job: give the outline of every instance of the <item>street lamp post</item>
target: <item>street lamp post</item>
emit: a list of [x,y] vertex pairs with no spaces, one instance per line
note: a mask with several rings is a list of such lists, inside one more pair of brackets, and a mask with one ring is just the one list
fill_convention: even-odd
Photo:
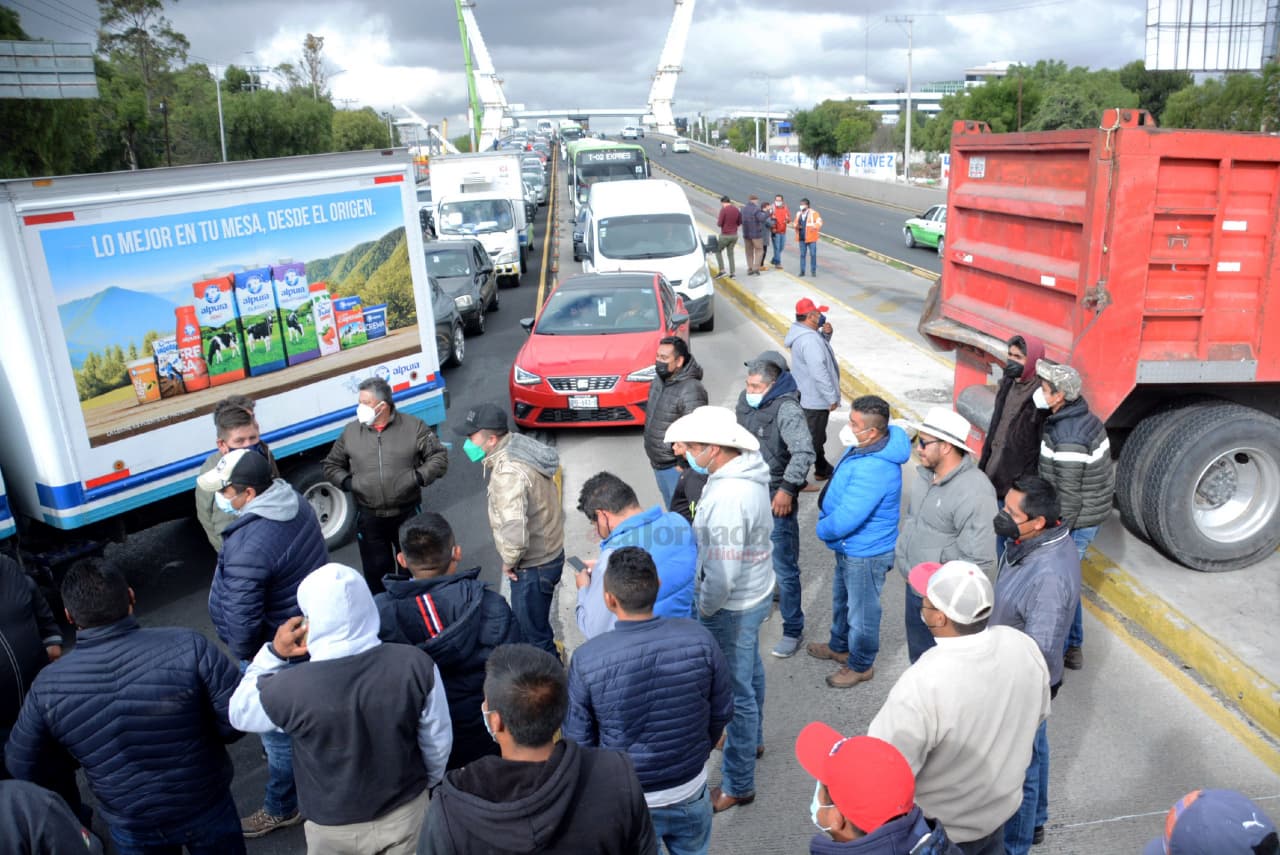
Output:
[[167,166],[172,166],[169,124],[168,117],[167,101],[163,99],[160,103],[159,108],[163,118],[165,139],[166,159]]
[[221,94],[221,83],[220,76],[215,70],[213,73],[215,85],[219,125],[219,133],[221,149],[221,160],[225,163],[227,159],[225,128]]
[[912,79],[913,16],[896,16],[886,19],[900,24],[905,23],[908,37],[907,62],[907,78],[905,112],[904,117],[906,122],[903,171],[904,183],[910,183],[910,160],[912,147],[911,143],[912,127],[913,122],[911,93]]

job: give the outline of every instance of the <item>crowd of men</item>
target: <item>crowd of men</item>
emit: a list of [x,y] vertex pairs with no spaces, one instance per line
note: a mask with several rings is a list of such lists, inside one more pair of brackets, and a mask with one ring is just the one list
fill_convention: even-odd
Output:
[[770,265],[776,269],[783,269],[782,258],[788,232],[793,232],[799,252],[799,276],[815,277],[817,273],[817,250],[823,223],[821,215],[810,207],[810,199],[802,198],[794,216],[781,194],[776,194],[772,203],[761,201],[759,195],[751,194],[744,206],[735,206],[727,195],[720,198],[721,208],[717,215],[716,256],[719,276],[736,276],[735,248],[741,238],[750,276],[758,275]]
[[[783,635],[770,654],[786,660],[801,651],[833,664],[825,684],[843,692],[872,680],[880,648],[883,583],[897,567],[906,591],[904,622],[910,662],[863,735],[847,736],[819,721],[803,728],[793,750],[813,781],[811,853],[1023,854],[1042,840],[1048,815],[1048,718],[1067,669],[1081,668],[1080,563],[1115,486],[1105,430],[1089,412],[1076,371],[1048,360],[1035,338],[1013,338],[989,433],[976,456],[967,419],[939,406],[918,423],[896,424],[888,402],[872,395],[853,399],[833,462],[826,459],[827,421],[840,402],[840,379],[823,307],[803,298],[784,353],[768,350],[746,364],[736,408],[712,407],[685,340],[664,338],[658,349],[643,442],[663,503],[644,508],[633,486],[606,470],[585,479],[575,503],[600,541],[599,558],[574,565],[576,623],[586,640],[566,658],[550,615],[566,561],[557,451],[511,428],[501,405],[477,404],[453,426],[466,457],[484,468],[489,522],[510,600],[482,583],[444,515],[421,511],[422,490],[447,471],[445,447],[422,421],[397,411],[385,381],[361,383],[356,420],[346,427],[324,463],[325,479],[357,500],[361,570],[332,562],[311,506],[280,475],[247,398],[228,398],[214,410],[217,450],[202,468],[195,497],[200,519],[219,554],[208,603],[220,647],[192,629],[142,628],[126,578],[98,561],[80,561],[68,571],[60,591],[77,643],[64,657],[60,627],[22,568],[0,557],[0,633],[18,691],[1,710],[8,781],[0,782],[0,851],[101,852],[74,778],[80,766],[118,853],[244,853],[246,840],[303,822],[308,853],[708,853],[714,814],[753,803],[767,694],[759,631],[777,603]],[[1232,791],[1201,790],[1179,800],[1147,854],[1278,855],[1276,827],[1254,803]],[[817,492],[815,536],[833,552],[831,632],[807,643],[800,591],[800,494]],[[233,771],[226,745],[259,733],[269,770],[261,808],[240,818],[230,792]],[[709,787],[708,761],[720,751],[719,785]],[[904,491],[902,470],[915,451],[919,462]]]

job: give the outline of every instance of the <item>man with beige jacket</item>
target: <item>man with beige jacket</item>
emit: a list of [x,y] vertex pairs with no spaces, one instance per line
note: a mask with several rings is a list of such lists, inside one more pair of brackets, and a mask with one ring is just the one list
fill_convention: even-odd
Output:
[[489,521],[504,573],[511,583],[511,605],[523,640],[559,657],[549,616],[563,569],[563,508],[555,476],[560,466],[557,451],[525,435],[509,433],[506,411],[495,403],[476,404],[453,430],[466,439],[462,448],[470,460],[481,463],[489,476],[487,495]]

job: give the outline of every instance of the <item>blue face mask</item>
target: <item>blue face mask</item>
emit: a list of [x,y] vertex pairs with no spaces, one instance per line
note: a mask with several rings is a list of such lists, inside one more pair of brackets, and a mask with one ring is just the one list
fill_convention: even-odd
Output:
[[758,408],[763,400],[764,393],[757,393],[745,392],[745,400],[748,405],[753,408]]
[[688,464],[692,470],[701,475],[709,475],[709,469],[697,463],[693,453],[690,451],[686,451],[685,457]]
[[241,510],[234,507],[229,499],[221,493],[215,493],[214,498],[215,504],[219,510],[225,514],[233,516],[240,516]]

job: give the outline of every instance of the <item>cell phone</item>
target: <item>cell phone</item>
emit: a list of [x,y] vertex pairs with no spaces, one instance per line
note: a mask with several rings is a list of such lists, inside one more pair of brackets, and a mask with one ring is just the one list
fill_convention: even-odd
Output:
[[309,622],[307,617],[303,616],[300,628],[302,630],[302,634],[299,640],[299,645],[303,647],[307,646],[309,635]]
[[570,556],[567,560],[570,566],[574,568],[575,572],[582,572],[587,570],[586,564],[577,556]]

